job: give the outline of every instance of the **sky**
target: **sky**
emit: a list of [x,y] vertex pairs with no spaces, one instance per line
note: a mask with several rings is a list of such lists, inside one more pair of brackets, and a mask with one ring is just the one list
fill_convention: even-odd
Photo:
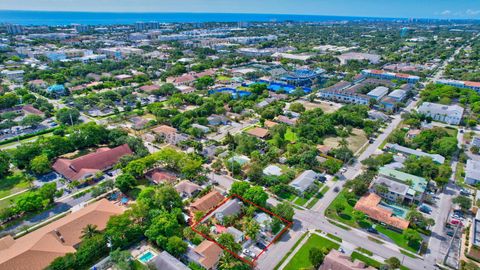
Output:
[[450,19],[454,18],[471,19],[480,19],[480,0],[0,0],[0,10],[32,10],[55,11],[89,11],[112,12],[202,12],[225,13],[248,13],[281,14],[324,15],[384,17],[419,18],[437,18]]

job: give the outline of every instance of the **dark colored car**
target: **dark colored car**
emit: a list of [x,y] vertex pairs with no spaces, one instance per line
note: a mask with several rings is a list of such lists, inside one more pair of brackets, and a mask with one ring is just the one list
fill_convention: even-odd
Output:
[[263,250],[267,248],[263,243],[259,242],[257,242],[256,245],[257,247]]
[[367,232],[371,233],[378,234],[378,231],[375,229],[371,227],[369,228],[367,228]]

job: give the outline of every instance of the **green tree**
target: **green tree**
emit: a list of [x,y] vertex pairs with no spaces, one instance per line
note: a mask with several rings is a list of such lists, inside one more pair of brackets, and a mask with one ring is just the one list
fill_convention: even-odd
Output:
[[261,186],[254,186],[250,188],[245,192],[244,197],[245,199],[250,201],[256,204],[261,206],[265,206],[268,199],[268,195],[263,189]]
[[241,196],[245,196],[244,195],[250,187],[250,184],[246,182],[240,181],[235,181],[232,185],[229,192],[231,195],[234,194]]
[[321,249],[316,247],[312,247],[309,251],[309,261],[311,262],[315,269],[317,269],[322,263],[324,259],[324,254]]
[[406,229],[403,234],[404,238],[408,241],[408,245],[412,247],[417,247],[423,239],[419,233],[416,230],[412,229]]
[[460,195],[456,197],[451,201],[454,203],[459,205],[463,211],[468,211],[472,206],[472,200],[468,197],[461,195]]
[[166,250],[167,252],[176,257],[178,257],[186,252],[188,247],[187,243],[183,241],[180,237],[176,236],[173,236],[169,238],[167,243]]
[[306,110],[304,106],[303,105],[303,104],[297,102],[290,104],[289,110],[293,111],[294,112],[301,113],[305,111]]
[[294,211],[293,207],[288,203],[286,202],[282,202],[273,207],[272,212],[276,214],[289,221],[293,221]]
[[40,155],[35,157],[31,160],[30,164],[30,168],[35,174],[40,175],[45,174],[51,171],[50,162],[50,160],[46,154],[42,154]]
[[115,182],[115,186],[120,189],[123,193],[126,193],[134,188],[137,184],[136,178],[131,175],[132,174],[124,173],[116,178]]
[[42,122],[42,117],[34,114],[29,114],[24,117],[21,122],[21,125],[30,127],[35,128]]
[[63,124],[70,125],[78,123],[80,117],[80,113],[77,109],[73,108],[63,108],[59,110],[58,110],[56,114],[56,118],[59,122]]
[[244,224],[244,230],[246,235],[251,239],[256,239],[257,236],[260,231],[260,224],[253,219],[247,219],[247,220]]
[[110,253],[110,257],[111,261],[115,264],[115,267],[119,270],[135,270],[131,254],[129,251],[117,249],[111,252]]
[[6,152],[2,151],[0,151],[0,178],[1,176],[5,176],[9,173],[10,167],[10,157]]
[[86,239],[91,238],[94,236],[99,234],[100,232],[98,229],[97,225],[92,224],[88,224],[85,228],[82,229],[81,234],[81,238]]
[[401,264],[400,260],[398,258],[394,257],[391,257],[386,260],[385,261],[386,265],[390,268],[388,269],[396,269],[400,268]]

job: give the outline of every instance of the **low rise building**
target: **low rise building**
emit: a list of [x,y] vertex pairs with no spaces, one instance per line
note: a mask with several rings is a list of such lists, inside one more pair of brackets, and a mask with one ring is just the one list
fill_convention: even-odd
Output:
[[409,221],[393,215],[392,211],[380,206],[380,203],[382,198],[378,195],[374,193],[368,193],[359,199],[354,207],[354,209],[363,213],[370,217],[372,219],[386,224],[392,228],[403,231],[409,227]]
[[464,108],[457,105],[451,105],[451,106],[433,103],[425,102],[418,108],[418,112],[427,116],[431,117],[433,120],[447,123],[453,125],[459,125],[462,119],[464,111]]
[[465,172],[465,183],[469,184],[470,185],[474,185],[480,182],[480,161],[477,161],[470,159],[467,162]]
[[215,215],[215,218],[221,222],[222,223],[223,222],[225,217],[234,216],[240,214],[242,208],[242,204],[238,199],[234,198],[229,200],[214,211]]
[[375,191],[375,185],[383,185],[389,189],[387,193],[375,192],[379,195],[394,202],[419,203],[423,201],[424,195],[427,188],[428,182],[425,178],[413,175],[387,167],[380,167],[378,176],[372,183],[372,190]]
[[474,90],[478,92],[480,92],[480,82],[466,81],[450,80],[443,79],[435,81],[435,83],[444,85],[448,85],[461,88],[466,88]]
[[381,79],[390,80],[398,80],[405,81],[408,83],[414,84],[420,81],[420,77],[408,74],[402,73],[398,73],[388,72],[383,70],[379,70],[367,69],[362,71],[362,73],[369,77],[377,78]]
[[190,204],[190,208],[192,212],[197,212],[201,211],[206,213],[207,212],[208,212],[221,203],[225,198],[224,196],[217,191],[211,191],[211,192],[202,197],[198,199],[194,202]]
[[85,179],[89,177],[92,177],[98,172],[104,171],[113,167],[120,159],[122,157],[126,155],[132,155],[133,153],[128,145],[125,144],[114,148],[105,147],[97,149],[97,151],[71,160],[70,159],[60,158],[56,160],[52,167],[57,172],[70,181]]
[[399,153],[403,154],[407,156],[413,155],[419,157],[425,156],[428,157],[432,158],[433,161],[439,164],[443,164],[445,162],[445,158],[442,156],[438,154],[432,154],[426,153],[422,151],[409,148],[401,146],[397,144],[395,144],[387,143],[385,146],[385,150],[387,150],[395,153]]
[[289,185],[295,189],[301,194],[302,194],[306,191],[314,186],[316,181],[318,177],[318,174],[311,170],[306,170],[292,181]]
[[208,270],[215,269],[218,263],[223,252],[222,248],[216,244],[208,240],[204,240],[204,241],[194,248],[192,252],[189,252],[188,256],[190,260],[199,264],[203,267]]
[[180,261],[165,251],[164,251],[154,258],[151,264],[152,265],[158,270],[188,270],[191,268],[189,268],[184,264]]
[[371,267],[367,266],[362,262],[357,259],[352,261],[349,256],[334,249],[332,249],[325,257],[322,264],[318,270],[375,270],[376,268]]
[[0,269],[31,270],[39,270],[47,268],[53,260],[69,253],[75,253],[78,246],[82,241],[82,231],[88,225],[95,225],[98,230],[104,230],[111,216],[118,215],[124,212],[125,208],[117,204],[114,204],[105,199],[102,199],[66,216],[44,226],[14,240],[11,236],[6,236],[0,239]]
[[389,90],[387,87],[381,86],[379,86],[367,93],[367,96],[378,101],[379,100],[387,95]]

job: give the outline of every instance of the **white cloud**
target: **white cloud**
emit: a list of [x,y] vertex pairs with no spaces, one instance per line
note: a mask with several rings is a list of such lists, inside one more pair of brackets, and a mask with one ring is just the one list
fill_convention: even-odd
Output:
[[470,16],[475,16],[480,14],[480,10],[477,10],[467,9],[466,14]]
[[451,10],[445,10],[440,13],[442,15],[450,15],[452,13]]

